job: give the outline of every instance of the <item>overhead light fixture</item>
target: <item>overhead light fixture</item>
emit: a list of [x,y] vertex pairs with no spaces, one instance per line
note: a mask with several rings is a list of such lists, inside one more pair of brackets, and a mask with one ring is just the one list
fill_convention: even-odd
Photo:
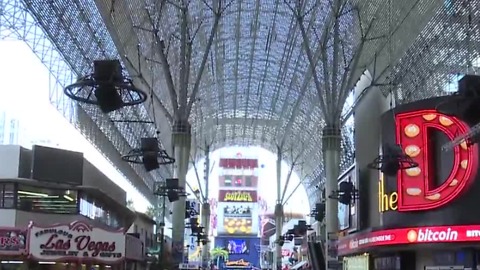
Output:
[[334,199],[335,199],[339,201],[339,203],[346,205],[351,205],[355,200],[359,198],[359,193],[357,189],[355,187],[352,182],[348,181],[344,181],[339,184],[339,189],[331,192],[333,193],[328,197]]
[[410,157],[404,153],[400,145],[395,145],[385,144],[382,149],[382,155],[378,156],[372,163],[368,164],[368,168],[378,170],[388,176],[393,176],[397,175],[398,171],[413,168],[418,167],[418,163],[416,162]]
[[25,191],[19,191],[16,193],[21,194],[33,196],[42,197],[49,197],[49,195],[42,193],[31,192]]
[[64,197],[65,199],[70,201],[73,202],[74,200],[74,199],[67,195],[63,195],[63,199]]
[[97,105],[104,113],[108,113],[117,110],[126,106],[133,106],[145,102],[147,98],[146,93],[134,86],[132,80],[123,76],[121,64],[119,60],[96,60],[93,64],[93,73],[80,78],[74,83],[68,86],[64,89],[64,93],[73,100],[83,103]]
[[161,149],[158,139],[154,137],[148,138],[141,138],[141,147],[139,148],[133,149],[125,155],[122,156],[122,159],[127,162],[139,164],[143,164],[147,171],[151,171],[159,168],[160,165],[174,164],[175,160],[174,158],[169,156],[165,150]]

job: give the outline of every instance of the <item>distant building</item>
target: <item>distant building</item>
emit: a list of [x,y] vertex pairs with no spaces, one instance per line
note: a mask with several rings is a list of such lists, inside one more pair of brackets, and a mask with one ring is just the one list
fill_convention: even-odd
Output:
[[17,145],[22,143],[23,136],[25,135],[21,130],[20,121],[12,115],[4,111],[0,111],[0,144],[15,144]]

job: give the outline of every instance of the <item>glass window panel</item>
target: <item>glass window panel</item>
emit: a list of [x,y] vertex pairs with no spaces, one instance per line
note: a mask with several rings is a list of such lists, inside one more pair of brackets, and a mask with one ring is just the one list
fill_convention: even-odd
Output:
[[252,177],[250,176],[245,176],[245,186],[248,187],[252,187]]
[[80,214],[85,216],[93,220],[95,220],[112,227],[117,228],[122,226],[119,221],[117,214],[114,210],[109,209],[100,202],[95,199],[84,197],[80,199]]
[[14,208],[14,184],[12,183],[7,183],[3,185],[3,208]]

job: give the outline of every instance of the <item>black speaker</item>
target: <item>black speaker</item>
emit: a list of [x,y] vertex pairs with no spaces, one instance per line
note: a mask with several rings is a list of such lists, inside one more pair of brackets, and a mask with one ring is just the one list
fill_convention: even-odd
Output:
[[179,187],[179,179],[177,178],[169,178],[167,179],[166,180],[166,189],[178,189]]
[[115,84],[122,81],[122,68],[120,62],[117,60],[99,60],[94,62],[94,72],[93,76],[95,80],[98,84],[98,86],[94,93],[97,100],[98,105],[102,111],[102,112],[107,113],[123,108],[124,104],[120,94],[115,86]]
[[480,97],[480,76],[474,75],[465,75],[463,78],[458,81],[458,90],[459,94],[465,97],[471,98],[472,97]]
[[169,190],[168,192],[167,190],[167,195],[169,202],[174,202],[179,200],[179,196],[177,192],[175,191]]
[[143,161],[144,166],[147,171],[151,171],[159,168],[158,158],[158,154],[160,150],[159,148],[159,144],[157,138],[151,137],[153,138],[141,138],[142,162]]
[[462,109],[461,114],[461,118],[470,125],[474,125],[480,122],[480,76],[472,75],[465,75],[458,83],[458,93],[466,98],[463,103],[460,107]]
[[122,76],[122,69],[120,61],[116,60],[97,60],[93,62],[93,67],[94,71],[93,76],[96,81],[101,82],[118,82],[122,81],[123,77]]
[[198,218],[194,217],[193,217],[189,219],[189,222],[192,227],[197,227],[198,225]]
[[123,107],[124,105],[123,101],[115,85],[113,84],[100,84],[95,91],[95,96],[97,100],[98,105],[103,113],[108,113],[119,109]]
[[325,214],[325,203],[316,203],[315,208],[315,212],[314,210],[315,215],[314,217],[316,221],[323,221]]

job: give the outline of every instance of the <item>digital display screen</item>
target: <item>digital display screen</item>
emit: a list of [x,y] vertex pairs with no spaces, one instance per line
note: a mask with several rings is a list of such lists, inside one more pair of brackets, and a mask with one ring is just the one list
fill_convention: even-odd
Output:
[[340,230],[344,230],[349,228],[350,226],[350,205],[346,205],[341,203],[338,203],[338,217]]
[[224,229],[227,234],[237,234],[239,235],[244,234],[248,234],[248,235],[252,234],[252,219],[250,218],[224,218]]
[[249,205],[243,205],[239,204],[233,205],[234,204],[230,205],[226,205],[224,209],[224,217],[251,217],[252,213],[251,208]]
[[249,252],[249,244],[247,240],[239,239],[229,239],[224,241],[226,241],[226,243],[225,244],[230,255],[231,254],[248,254]]

